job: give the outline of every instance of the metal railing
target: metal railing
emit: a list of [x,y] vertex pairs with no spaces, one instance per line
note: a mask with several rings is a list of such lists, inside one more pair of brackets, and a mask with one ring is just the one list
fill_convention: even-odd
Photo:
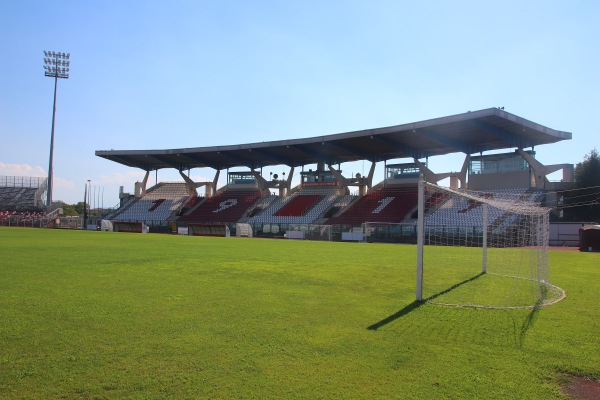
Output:
[[18,176],[0,176],[0,187],[15,187],[34,188],[38,188],[45,184],[47,178],[38,177]]

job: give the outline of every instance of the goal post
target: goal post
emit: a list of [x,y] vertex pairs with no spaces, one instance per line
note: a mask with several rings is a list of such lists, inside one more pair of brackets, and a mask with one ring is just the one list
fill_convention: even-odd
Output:
[[416,286],[416,301],[423,301],[423,256],[424,234],[424,185],[423,174],[420,174],[418,186],[418,206],[417,239],[417,263]]
[[317,240],[318,241],[331,241],[332,233],[331,225],[309,224],[290,224],[286,233],[286,238],[289,239]]
[[549,209],[539,206],[535,195],[525,191],[483,192],[453,190],[425,182],[421,179],[419,185],[417,232],[416,300],[446,305],[492,308],[528,308],[552,304],[564,298],[564,291],[550,283],[548,269]]

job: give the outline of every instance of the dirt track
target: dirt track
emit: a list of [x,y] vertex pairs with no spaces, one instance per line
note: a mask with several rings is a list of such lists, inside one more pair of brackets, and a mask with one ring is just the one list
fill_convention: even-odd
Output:
[[549,250],[564,251],[579,251],[579,247],[575,247],[557,246],[549,246],[548,248]]

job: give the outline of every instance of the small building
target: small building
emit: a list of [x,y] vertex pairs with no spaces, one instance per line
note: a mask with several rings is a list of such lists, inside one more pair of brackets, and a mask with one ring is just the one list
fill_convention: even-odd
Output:
[[581,227],[579,231],[580,241],[580,251],[587,251],[600,252],[600,225],[586,225]]

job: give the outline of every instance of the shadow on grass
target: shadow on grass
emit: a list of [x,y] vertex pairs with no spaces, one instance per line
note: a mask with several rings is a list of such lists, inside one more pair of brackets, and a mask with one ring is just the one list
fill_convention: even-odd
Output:
[[[518,333],[518,340],[516,340],[519,347],[523,347],[525,337],[528,331],[533,325],[538,316],[539,310],[541,309],[544,302],[544,298],[540,298],[533,307],[526,317],[521,325],[520,329]],[[517,337],[517,331],[516,326],[515,327],[515,337]],[[514,325],[516,324],[513,322]]]
[[372,325],[367,328],[369,330],[376,330],[381,327],[386,325],[408,314],[423,305],[426,301],[418,301],[416,300],[411,303],[402,309],[395,313],[376,323]]
[[376,330],[410,313],[425,304],[425,303],[450,292],[454,290],[463,285],[473,281],[485,274],[482,272],[470,278],[456,284],[451,287],[429,297],[421,301],[416,300],[397,312],[366,328],[369,330]]

